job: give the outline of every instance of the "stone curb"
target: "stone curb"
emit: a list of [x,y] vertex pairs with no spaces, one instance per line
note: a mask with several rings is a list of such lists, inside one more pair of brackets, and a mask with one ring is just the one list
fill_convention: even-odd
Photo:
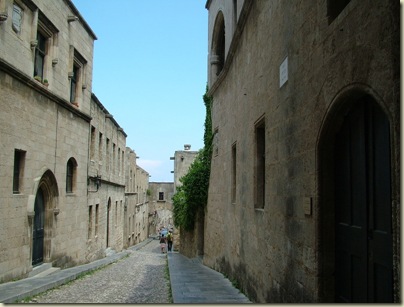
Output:
[[[110,264],[119,260],[130,254],[130,251],[126,250],[87,264],[82,265],[62,270],[50,275],[42,277],[32,277],[23,279],[18,281],[0,284],[0,303],[15,303],[23,299],[62,285],[79,277],[80,275]],[[133,247],[129,249],[136,250],[142,247],[141,246],[137,248]],[[141,243],[148,241],[147,239]]]

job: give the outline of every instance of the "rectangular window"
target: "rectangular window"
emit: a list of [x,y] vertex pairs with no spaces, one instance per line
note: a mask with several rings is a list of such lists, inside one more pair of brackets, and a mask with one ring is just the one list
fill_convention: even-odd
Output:
[[102,160],[102,151],[103,147],[102,144],[103,146],[102,140],[103,142],[103,136],[101,132],[99,134],[99,145],[98,143],[99,158],[98,156],[100,163]]
[[92,230],[93,214],[93,210],[92,212],[93,206],[90,205],[89,207],[88,216],[89,219],[88,224],[88,238],[90,239],[92,235]]
[[99,234],[98,233],[98,229],[99,213],[99,204],[96,204],[95,219],[95,235]]
[[122,151],[122,157],[121,161],[122,165],[121,166],[122,174],[123,174],[125,169],[124,166],[124,151]]
[[159,192],[159,200],[162,201],[164,200],[164,192]]
[[255,129],[255,156],[256,154],[255,161],[255,208],[259,208],[263,209],[265,204],[265,119],[263,118],[256,124]]
[[232,147],[232,173],[231,175],[232,179],[231,187],[232,185],[231,197],[231,201],[233,204],[236,203],[236,196],[237,174],[237,151],[236,142]]
[[116,228],[117,224],[118,218],[117,220],[118,216],[118,201],[116,201],[115,206],[115,226]]
[[70,47],[71,71],[69,72],[70,84],[70,102],[74,104],[78,107],[82,101],[82,95],[83,85],[85,85],[86,69],[87,60],[71,45]]
[[118,169],[118,174],[120,177],[121,173],[121,155],[120,148],[118,148],[118,167],[117,165]]
[[76,101],[77,91],[77,87],[78,77],[80,70],[80,69],[77,65],[73,65],[73,72],[71,77],[70,94],[70,102],[73,103],[78,101]]
[[214,131],[213,138],[213,152],[214,156],[218,156],[219,152],[219,137],[218,132],[219,134],[219,130],[217,127]]
[[[58,36],[58,30],[46,16],[39,10],[38,13],[38,20],[36,32],[36,41],[34,59],[34,78],[41,82],[43,82],[46,77],[48,64],[48,55],[52,52],[57,52]],[[24,3],[28,5],[31,1],[24,1]]]
[[34,71],[34,77],[38,77],[42,80],[39,81],[42,81],[44,77],[44,66],[45,62],[46,50],[47,39],[42,33],[38,31],[37,34],[37,45],[35,50]]
[[93,161],[95,154],[95,142],[96,134],[96,130],[94,126],[91,126],[91,132],[90,155],[90,159],[92,159]]
[[21,190],[23,174],[24,173],[25,157],[25,151],[17,150],[15,150],[14,155],[14,163],[13,184],[13,193],[15,194],[19,194]]
[[110,160],[109,145],[110,142],[108,138],[106,140],[106,169],[108,173],[109,171],[110,167],[109,163],[110,165]]
[[115,174],[116,168],[116,146],[113,142],[112,151],[112,170],[113,174]]

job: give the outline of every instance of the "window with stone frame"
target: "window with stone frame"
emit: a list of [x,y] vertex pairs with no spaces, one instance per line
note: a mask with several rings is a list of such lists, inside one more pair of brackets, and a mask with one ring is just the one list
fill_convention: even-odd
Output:
[[255,162],[254,160],[255,168],[254,172],[255,182],[255,200],[254,204],[256,209],[263,209],[265,205],[265,185],[266,187],[265,180],[265,118],[262,118],[256,123],[255,128]]
[[159,192],[159,201],[164,201],[164,192]]
[[91,205],[89,206],[88,217],[88,238],[89,240],[92,236],[93,219],[93,206]]
[[83,56],[71,45],[70,51],[71,49],[72,63],[71,72],[69,73],[70,83],[70,102],[77,105],[81,102],[82,95],[82,91],[85,87],[85,71],[87,62]]
[[96,204],[95,211],[95,218],[94,233],[96,237],[98,234],[99,218],[99,204]]
[[218,156],[219,154],[219,127],[215,128],[213,135],[213,139],[212,143],[213,149],[213,154],[214,156]]
[[36,39],[37,39],[37,45],[35,50],[34,71],[34,77],[39,77],[41,82],[44,78],[45,59],[46,55],[47,39],[42,33],[38,31]]
[[25,160],[26,152],[21,150],[16,149],[14,152],[14,163],[13,184],[13,192],[14,194],[18,194],[21,192],[22,182],[23,177],[24,173]]
[[34,63],[34,72],[33,76],[37,78],[39,82],[42,81],[46,78],[47,72],[47,68],[49,64],[49,60],[48,59],[51,52],[52,47],[56,48],[58,31],[56,27],[50,22],[44,14],[39,11],[38,16],[38,20],[36,37],[36,41],[34,41],[35,50]]
[[90,159],[93,160],[94,160],[95,156],[95,150],[96,128],[93,126],[91,126],[91,131],[90,148]]
[[75,188],[76,180],[76,172],[77,164],[74,158],[70,158],[67,163],[66,174],[66,193],[73,193]]
[[232,151],[231,152],[232,156],[231,183],[231,203],[234,204],[236,203],[236,195],[237,175],[237,145],[235,142],[232,147]]

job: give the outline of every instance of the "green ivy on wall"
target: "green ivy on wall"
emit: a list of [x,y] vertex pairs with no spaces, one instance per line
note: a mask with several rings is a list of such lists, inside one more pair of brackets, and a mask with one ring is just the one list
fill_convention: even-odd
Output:
[[193,229],[198,208],[205,207],[207,203],[209,183],[211,159],[212,153],[212,140],[213,138],[211,116],[212,98],[208,94],[208,86],[203,98],[206,109],[204,140],[204,148],[199,151],[194,161],[191,165],[187,174],[180,179],[181,185],[177,190],[173,197],[173,205],[174,225],[188,231]]

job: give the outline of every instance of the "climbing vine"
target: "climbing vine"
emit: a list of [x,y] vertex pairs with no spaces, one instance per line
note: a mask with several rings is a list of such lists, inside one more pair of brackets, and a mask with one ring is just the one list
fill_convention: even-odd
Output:
[[194,161],[191,165],[187,174],[180,179],[181,185],[177,190],[173,197],[173,207],[174,222],[175,226],[187,230],[192,230],[194,226],[197,212],[199,208],[206,206],[207,202],[208,194],[212,148],[212,140],[213,136],[212,131],[211,110],[212,104],[212,98],[208,94],[208,88],[206,88],[206,92],[203,96],[204,103],[206,108],[204,139],[204,148],[199,151]]

